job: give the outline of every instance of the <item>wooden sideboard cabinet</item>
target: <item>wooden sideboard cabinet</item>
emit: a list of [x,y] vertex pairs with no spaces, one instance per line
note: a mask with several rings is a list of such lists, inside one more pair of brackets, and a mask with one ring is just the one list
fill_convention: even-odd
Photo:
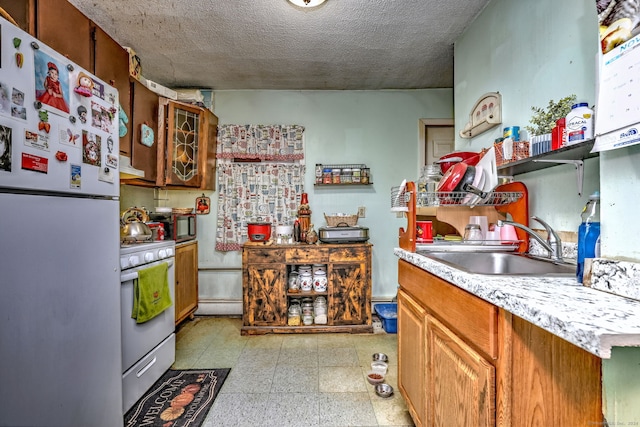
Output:
[[196,240],[185,243],[181,243],[176,246],[176,256],[175,261],[176,265],[175,272],[175,308],[176,326],[188,317],[192,319],[194,313],[198,307],[198,245]]
[[[367,243],[339,244],[318,244],[266,245],[262,243],[246,242],[243,248],[243,321],[242,334],[332,332],[373,333],[371,310],[371,255],[372,245]],[[314,298],[321,295],[327,299],[327,324],[318,324],[289,326],[287,313],[290,300],[306,297]],[[288,275],[299,265],[321,264],[326,266],[328,285],[326,292],[288,292]]]
[[398,296],[398,386],[416,426],[556,426],[576,426],[603,425],[601,378],[601,360],[588,352],[401,259],[398,270],[400,288]]

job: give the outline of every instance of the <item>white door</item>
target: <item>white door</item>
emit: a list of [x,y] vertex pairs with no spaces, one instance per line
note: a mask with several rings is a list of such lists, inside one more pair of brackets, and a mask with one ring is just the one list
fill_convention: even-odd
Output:
[[425,164],[430,164],[437,160],[441,157],[455,150],[455,143],[454,126],[436,126],[426,125],[425,136]]

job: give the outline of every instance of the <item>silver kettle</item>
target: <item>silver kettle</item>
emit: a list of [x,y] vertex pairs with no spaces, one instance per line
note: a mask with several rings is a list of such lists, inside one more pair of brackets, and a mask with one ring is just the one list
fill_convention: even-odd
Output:
[[121,240],[124,242],[131,242],[148,241],[152,240],[152,231],[148,225],[144,222],[150,221],[148,215],[144,209],[137,208],[130,208],[124,211],[121,217]]

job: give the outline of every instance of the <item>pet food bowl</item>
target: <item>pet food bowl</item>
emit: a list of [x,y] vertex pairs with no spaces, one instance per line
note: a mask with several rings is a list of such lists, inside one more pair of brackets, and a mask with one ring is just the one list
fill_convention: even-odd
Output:
[[386,354],[382,353],[374,353],[372,357],[373,362],[374,361],[378,361],[387,363],[388,361],[388,357]]
[[387,363],[379,361],[376,361],[371,363],[371,371],[381,373],[383,376],[387,374],[388,367]]
[[393,393],[393,387],[388,384],[384,383],[380,383],[380,384],[375,385],[374,389],[375,389],[376,396],[377,395],[381,397],[386,398],[390,397]]
[[377,371],[369,371],[367,374],[367,379],[370,384],[374,385],[382,383],[384,380],[384,374],[381,373]]

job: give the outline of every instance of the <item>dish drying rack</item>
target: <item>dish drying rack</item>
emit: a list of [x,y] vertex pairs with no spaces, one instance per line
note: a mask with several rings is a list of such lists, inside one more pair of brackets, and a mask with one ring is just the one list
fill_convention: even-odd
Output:
[[[508,192],[492,191],[478,195],[467,192],[430,192],[416,193],[416,205],[420,207],[427,207],[448,206],[452,205],[459,206],[503,206],[515,202],[524,196],[522,192]],[[391,187],[391,212],[408,212],[408,205],[412,193],[402,186]]]
[[[459,235],[463,235],[464,229],[468,222],[471,214],[486,216],[489,223],[495,223],[500,219],[504,219],[509,215],[513,220],[528,226],[528,192],[524,183],[516,182],[499,185],[494,191],[484,192],[479,195],[467,192],[457,192],[447,193],[443,192],[425,193],[427,197],[437,197],[438,205],[434,206],[417,206],[417,189],[415,183],[410,181],[403,181],[402,185],[391,188],[391,211],[406,218],[407,222],[406,227],[399,228],[399,246],[403,249],[415,252],[417,240],[416,235],[416,225],[417,217],[432,217],[453,227]],[[528,245],[528,235],[524,230],[516,229],[517,236],[520,241],[517,251],[526,252]]]

